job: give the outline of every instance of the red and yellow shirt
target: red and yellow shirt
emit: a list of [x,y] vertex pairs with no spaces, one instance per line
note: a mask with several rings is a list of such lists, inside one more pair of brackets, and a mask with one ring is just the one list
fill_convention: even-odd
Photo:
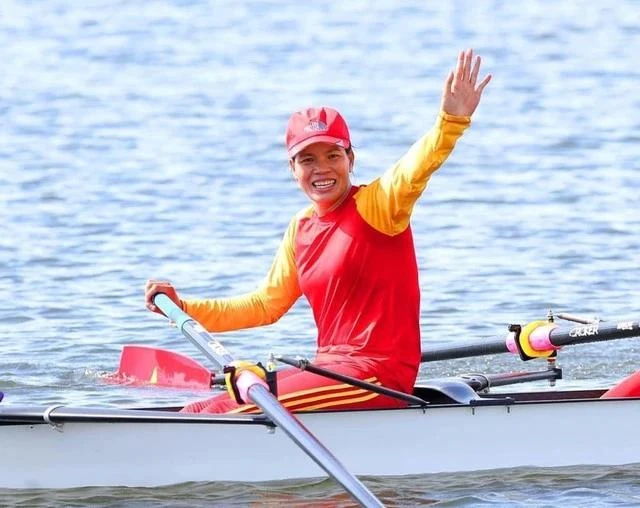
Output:
[[419,327],[420,295],[417,266],[410,221],[413,206],[424,190],[430,177],[448,157],[458,139],[470,123],[470,118],[441,113],[431,131],[415,143],[403,157],[380,177],[367,185],[352,187],[348,198],[336,209],[319,218],[310,207],[300,212],[291,220],[267,276],[255,291],[238,297],[190,300],[183,300],[184,310],[210,331],[219,332],[270,324],[276,321],[303,295],[308,299],[318,329],[317,361],[338,355],[379,363],[395,389],[411,391],[420,363],[420,331]]

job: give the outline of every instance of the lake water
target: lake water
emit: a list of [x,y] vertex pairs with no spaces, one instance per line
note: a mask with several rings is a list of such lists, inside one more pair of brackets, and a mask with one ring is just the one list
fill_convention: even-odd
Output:
[[[0,6],[0,120],[0,278],[0,386],[7,404],[49,404],[125,406],[179,404],[204,397],[202,393],[107,385],[102,377],[116,369],[123,343],[154,345],[202,358],[174,327],[143,308],[143,286],[148,277],[171,279],[185,296],[233,295],[252,289],[264,275],[290,217],[307,202],[289,175],[283,141],[285,123],[291,111],[322,103],[340,109],[350,124],[357,157],[355,183],[366,183],[380,174],[435,122],[442,84],[460,49],[472,46],[484,59],[483,70],[494,75],[471,126],[421,199],[412,221],[421,271],[423,349],[502,335],[508,323],[545,318],[548,309],[608,319],[635,318],[640,307],[640,136],[639,3],[629,0],[610,4],[582,2],[365,1],[304,3],[290,1],[88,0],[3,0]],[[623,506],[640,504],[637,467],[546,471],[524,470],[367,481],[388,505],[407,506],[435,503],[444,506]],[[347,506],[351,500],[331,481],[272,485],[204,484],[152,489],[76,489],[69,491],[0,491],[0,505],[141,506],[252,505]],[[640,365],[639,343],[629,340],[562,350],[563,387],[605,387]],[[302,302],[272,327],[224,334],[221,339],[236,356],[264,360],[270,352],[310,355],[314,347],[314,326],[307,304]],[[524,368],[516,357],[496,356],[423,365],[421,378],[476,371],[502,372]]]

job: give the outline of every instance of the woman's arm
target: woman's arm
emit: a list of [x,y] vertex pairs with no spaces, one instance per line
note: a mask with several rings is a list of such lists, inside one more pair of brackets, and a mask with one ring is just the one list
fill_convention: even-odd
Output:
[[294,243],[298,218],[294,218],[290,223],[279,247],[271,267],[266,277],[255,291],[235,297],[208,299],[191,299],[181,300],[183,309],[209,331],[214,332],[221,332],[265,325],[273,323],[283,316],[301,295],[294,256]]
[[425,189],[431,176],[445,161],[453,149],[457,140],[470,124],[471,116],[477,107],[483,91],[490,80],[492,75],[487,76],[476,86],[481,61],[479,56],[473,61],[473,52],[469,50],[460,53],[455,71],[451,72],[445,81],[441,102],[441,112],[433,128],[412,146],[404,156],[378,179],[359,190],[355,197],[358,209],[362,217],[374,228],[386,234],[393,235],[401,233],[408,227],[411,214],[415,203]]

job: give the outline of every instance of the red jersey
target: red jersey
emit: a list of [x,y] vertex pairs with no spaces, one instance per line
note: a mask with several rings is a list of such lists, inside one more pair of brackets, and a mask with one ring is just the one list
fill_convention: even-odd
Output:
[[347,199],[336,209],[321,217],[317,216],[311,207],[300,212],[290,222],[267,277],[255,291],[238,297],[182,301],[185,311],[210,331],[226,331],[274,323],[303,295],[308,298],[318,330],[318,361],[344,356],[378,364],[389,387],[411,392],[420,362],[420,332],[419,328],[420,296],[418,274],[412,234],[409,223],[414,204],[425,189],[430,177],[446,159],[460,136],[470,123],[470,117],[459,117],[441,113],[433,129],[414,144],[402,158],[379,178],[365,186],[353,187]]
[[[376,230],[360,213],[358,206],[367,207],[360,201],[370,191],[364,187],[353,187],[347,199],[336,209],[321,217],[314,214],[298,220],[294,253],[300,288],[310,303],[318,330],[318,360],[329,354],[358,356],[381,361],[386,371],[404,370],[388,377],[407,381],[401,385],[411,385],[415,379],[420,359],[419,303],[420,299],[417,264],[410,227],[395,236]],[[411,386],[396,386],[405,390]]]

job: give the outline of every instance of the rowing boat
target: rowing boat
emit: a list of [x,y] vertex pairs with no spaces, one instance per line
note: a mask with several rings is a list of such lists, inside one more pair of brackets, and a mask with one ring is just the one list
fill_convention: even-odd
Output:
[[[415,395],[433,401],[425,407],[379,410],[349,411],[319,411],[296,415],[327,447],[338,452],[341,460],[353,474],[360,476],[408,475],[508,468],[519,466],[617,465],[640,462],[640,437],[637,431],[640,415],[640,398],[600,398],[604,390],[574,391],[520,392],[487,395],[475,393],[467,402],[446,401],[433,384],[416,386]],[[0,406],[1,488],[62,488],[92,486],[156,486],[186,482],[231,481],[261,481],[321,477],[326,474],[263,415],[190,415],[177,413],[175,408],[153,409],[126,409]],[[216,460],[206,451],[215,449]]]
[[[519,467],[553,467],[577,465],[622,465],[640,462],[640,374],[636,374],[606,390],[569,390],[497,391],[492,388],[545,379],[553,384],[563,376],[555,361],[558,348],[568,345],[640,336],[640,322],[627,320],[614,323],[584,322],[566,331],[555,325],[513,326],[507,340],[469,344],[428,352],[425,361],[510,352],[518,353],[523,360],[540,359],[546,361],[546,369],[518,373],[456,376],[420,382],[412,395],[404,394],[408,407],[394,409],[313,411],[295,414],[303,430],[339,455],[342,464],[355,476],[390,476],[486,470]],[[328,466],[323,455],[301,446],[282,423],[268,414],[246,415],[210,415],[178,413],[179,408],[107,408],[0,405],[0,435],[1,463],[0,488],[66,488],[92,486],[157,486],[189,482],[230,481],[265,481],[332,476],[365,505],[369,492]],[[196,344],[204,351],[211,345],[205,332]],[[300,368],[313,368],[308,362],[298,362]],[[285,363],[296,364],[290,359],[282,358]]]

